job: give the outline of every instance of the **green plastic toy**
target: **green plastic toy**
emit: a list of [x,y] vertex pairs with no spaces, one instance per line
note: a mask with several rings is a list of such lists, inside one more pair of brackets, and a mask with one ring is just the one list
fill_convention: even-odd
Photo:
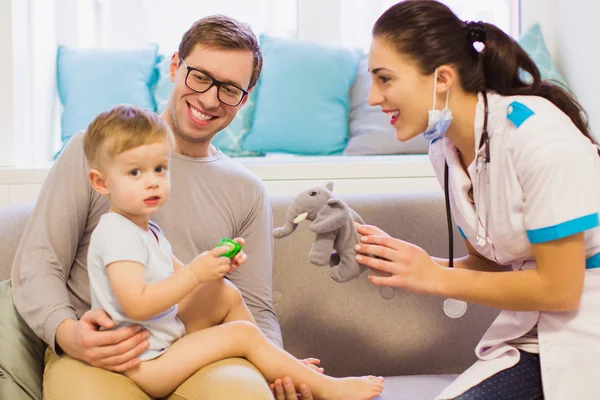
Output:
[[222,238],[216,246],[217,247],[224,246],[229,247],[229,250],[225,253],[221,255],[232,259],[242,248],[242,246],[236,242],[228,238]]

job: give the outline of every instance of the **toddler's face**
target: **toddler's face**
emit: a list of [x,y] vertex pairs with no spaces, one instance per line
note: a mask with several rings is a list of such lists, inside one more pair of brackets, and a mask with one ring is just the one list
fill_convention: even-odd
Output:
[[169,142],[165,141],[141,146],[124,152],[114,157],[106,170],[106,186],[109,192],[108,196],[111,204],[111,211],[117,212],[135,221],[140,217],[145,218],[157,211],[168,199],[170,188],[170,177],[169,168],[171,148]]

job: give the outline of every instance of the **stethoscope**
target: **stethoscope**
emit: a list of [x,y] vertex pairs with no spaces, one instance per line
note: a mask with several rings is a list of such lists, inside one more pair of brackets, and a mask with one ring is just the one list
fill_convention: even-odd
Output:
[[[487,232],[488,226],[488,211],[489,207],[486,208],[484,219],[484,231],[482,236],[480,229],[479,207],[480,179],[481,172],[484,172],[487,186],[489,183],[489,176],[488,165],[490,161],[490,152],[488,128],[488,103],[486,91],[482,91],[484,106],[484,123],[476,157],[476,181],[477,188],[475,201],[476,227],[476,245],[483,248],[489,241]],[[444,182],[445,202],[448,232],[449,254],[449,262],[448,267],[453,269],[453,228],[449,195],[449,168],[446,160],[444,172]],[[467,303],[463,301],[449,298],[444,301],[443,306],[445,314],[452,318],[460,318],[466,311],[467,307]]]

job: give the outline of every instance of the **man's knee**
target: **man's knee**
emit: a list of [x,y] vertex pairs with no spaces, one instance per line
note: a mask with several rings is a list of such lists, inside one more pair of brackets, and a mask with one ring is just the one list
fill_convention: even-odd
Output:
[[101,400],[105,399],[124,400],[150,400],[151,398],[138,388],[136,384],[124,375],[91,366],[67,356],[57,356],[49,347],[46,354],[43,384],[44,400],[72,400],[84,398],[88,400]]
[[208,400],[225,399],[264,400],[273,400],[273,397],[263,376],[253,365],[243,358],[231,358],[208,365],[197,372],[179,387],[167,400]]

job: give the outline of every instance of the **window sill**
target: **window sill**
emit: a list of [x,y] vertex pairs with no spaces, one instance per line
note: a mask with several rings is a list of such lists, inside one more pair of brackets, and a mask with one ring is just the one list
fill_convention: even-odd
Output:
[[[234,159],[254,173],[262,180],[270,195],[292,195],[317,185],[322,185],[328,181],[334,181],[334,192],[338,194],[369,193],[379,193],[405,191],[441,191],[440,187],[427,155],[356,156],[298,156],[283,154],[270,154],[265,157],[250,157]],[[48,173],[50,165],[39,165],[41,166],[0,168],[0,206],[16,204],[34,201]]]

